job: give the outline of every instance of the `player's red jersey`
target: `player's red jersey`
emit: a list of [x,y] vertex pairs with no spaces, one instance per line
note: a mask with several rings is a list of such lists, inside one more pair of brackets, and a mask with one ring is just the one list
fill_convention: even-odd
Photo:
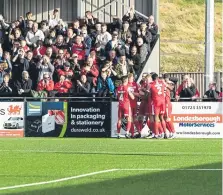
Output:
[[117,96],[119,101],[118,116],[120,118],[122,118],[124,114],[124,116],[131,116],[130,101],[129,93],[128,88],[129,86],[128,85],[124,86],[125,85],[120,85],[117,89]]
[[[137,83],[135,82],[130,83],[129,81],[128,86],[129,86],[128,89],[130,92],[135,93],[139,93],[139,88]],[[135,99],[130,99],[130,102],[131,108],[137,108],[137,98],[133,98]]]
[[158,80],[159,81],[153,81],[150,85],[151,97],[154,105],[158,104],[160,102],[165,102],[165,90],[166,86],[165,85],[162,81]]
[[117,89],[117,95],[119,102],[119,107],[131,106],[130,105],[130,100],[128,88],[129,87],[128,85],[124,86],[125,85],[120,85]]

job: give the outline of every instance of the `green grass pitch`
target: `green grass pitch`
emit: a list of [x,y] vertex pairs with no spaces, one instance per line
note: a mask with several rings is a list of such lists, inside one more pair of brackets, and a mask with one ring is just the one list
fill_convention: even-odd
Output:
[[[76,139],[34,138],[30,138],[16,139],[0,139],[0,194],[15,195],[122,195],[218,195],[222,194],[222,139],[187,139],[165,140],[152,140],[140,139],[134,140],[118,139]],[[35,183],[35,185],[25,187],[21,185]],[[59,179],[73,177],[68,180],[62,181],[58,181]],[[8,189],[9,186],[16,186],[20,185],[18,188]],[[53,183],[39,183],[57,180]],[[109,170],[108,172],[100,173],[105,170]],[[90,173],[94,175],[85,175]]]

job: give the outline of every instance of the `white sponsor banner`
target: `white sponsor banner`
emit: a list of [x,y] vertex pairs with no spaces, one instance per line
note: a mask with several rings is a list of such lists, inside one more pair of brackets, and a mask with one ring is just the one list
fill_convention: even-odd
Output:
[[[112,102],[112,122],[111,126],[112,124],[111,133],[111,137],[117,137],[117,129],[118,113],[118,102]],[[122,120],[121,136],[123,136],[123,138],[126,133],[125,129],[126,125],[125,124],[125,120]],[[148,134],[149,129],[148,129],[147,125],[145,125],[141,133],[142,133],[142,136],[147,136]]]
[[171,117],[175,127],[176,132],[176,136],[180,138],[223,138],[223,124],[222,117],[223,119],[222,110],[222,102],[173,102],[173,108],[172,117]]
[[1,102],[0,105],[0,137],[23,137],[24,135],[24,103],[22,102]]
[[[174,125],[176,132],[176,136],[179,138],[223,138],[223,119],[222,108],[223,110],[222,102],[173,102],[173,109],[171,118],[174,123]],[[118,109],[118,102],[112,102],[112,126],[111,137],[117,137],[117,131]],[[143,130],[143,134],[148,134],[148,128],[146,124]],[[125,135],[125,131],[122,127],[121,131],[121,135]],[[124,127],[126,126],[124,125],[121,126]]]

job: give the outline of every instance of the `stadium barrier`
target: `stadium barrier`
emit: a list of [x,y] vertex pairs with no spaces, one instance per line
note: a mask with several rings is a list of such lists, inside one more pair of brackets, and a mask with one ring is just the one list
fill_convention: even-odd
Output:
[[[0,123],[0,137],[72,137],[116,137],[116,129],[118,106],[118,102],[111,101],[111,98],[102,98],[92,97],[90,98],[64,97],[58,99],[69,99],[69,101],[63,101],[55,102],[53,98],[46,98],[50,101],[33,101],[33,98],[23,98],[23,102],[20,98],[13,98],[14,101],[4,102],[0,102],[0,114],[1,118]],[[222,102],[187,102],[180,101],[182,102],[173,102],[172,120],[173,120],[177,135],[180,138],[223,138],[222,130],[223,126]],[[123,119],[122,130],[121,134],[125,135],[125,122]],[[145,124],[143,131],[145,136],[148,132],[148,128]]]

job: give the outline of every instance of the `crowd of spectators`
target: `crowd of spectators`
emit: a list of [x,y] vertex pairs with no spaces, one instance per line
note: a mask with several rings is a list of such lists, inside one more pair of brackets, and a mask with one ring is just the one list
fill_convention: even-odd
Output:
[[120,84],[122,76],[133,73],[136,79],[143,69],[143,65],[155,42],[158,30],[157,26],[154,22],[154,17],[150,16],[148,20],[139,17],[135,12],[132,6],[122,19],[113,16],[113,22],[109,24],[100,23],[100,19],[94,17],[91,12],[87,11],[84,19],[76,19],[70,24],[66,24],[59,16],[59,12],[56,8],[50,16],[48,20],[44,20],[38,23],[32,19],[32,13],[28,12],[25,18],[21,16],[15,21],[9,24],[5,22],[4,18],[0,14],[0,96],[22,96],[45,97],[63,96],[68,93],[74,96],[81,94],[85,96],[90,93],[96,94],[100,97],[112,96],[117,86]]

